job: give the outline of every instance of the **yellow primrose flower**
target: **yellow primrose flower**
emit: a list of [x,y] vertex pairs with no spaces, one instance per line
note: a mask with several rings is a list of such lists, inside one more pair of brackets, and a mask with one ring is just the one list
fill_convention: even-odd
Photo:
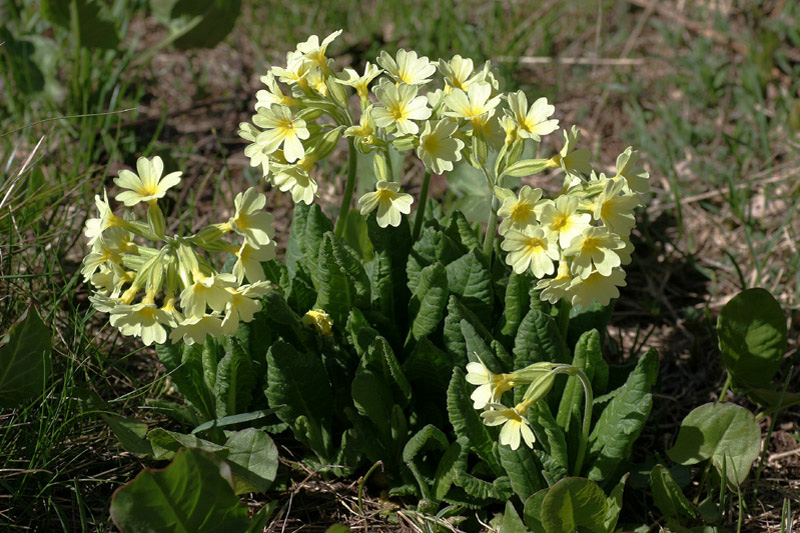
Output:
[[360,77],[355,69],[345,68],[343,73],[338,77],[333,80],[337,83],[353,87],[362,100],[366,100],[368,93],[368,86],[374,78],[378,76],[383,70],[374,65],[369,62],[366,62],[364,75]]
[[623,247],[615,251],[620,258],[621,266],[624,266],[630,264],[632,260],[632,254],[634,250],[634,246],[631,241],[629,236],[620,235],[620,237],[624,245]]
[[329,70],[328,60],[326,56],[326,52],[327,48],[331,42],[341,35],[343,30],[340,29],[330,34],[320,43],[318,35],[312,35],[304,42],[297,45],[296,50],[303,54],[305,58],[309,60],[326,72],[330,71]]
[[154,343],[163,344],[167,337],[166,331],[162,324],[169,324],[170,320],[168,315],[154,304],[141,302],[142,303],[132,305],[117,304],[110,312],[110,323],[117,328],[125,336],[140,336],[144,344],[148,346]]
[[492,88],[488,83],[472,83],[466,92],[461,89],[455,89],[449,94],[444,97],[444,103],[450,110],[443,113],[443,115],[471,120],[485,114],[489,116],[493,115],[495,108],[500,104],[500,95],[491,98]]
[[263,107],[258,109],[258,114],[253,117],[254,124],[266,130],[259,133],[256,138],[256,142],[260,145],[269,153],[273,152],[283,145],[283,154],[286,160],[290,163],[303,157],[306,153],[301,141],[311,136],[304,119],[293,118],[289,107],[273,104],[269,108]]
[[275,258],[276,254],[274,241],[267,245],[254,248],[245,241],[238,249],[234,245],[231,251],[237,258],[232,270],[233,275],[236,276],[237,282],[241,284],[246,277],[249,282],[253,283],[263,281],[266,279],[261,263]]
[[120,269],[110,267],[106,265],[102,265],[97,272],[92,275],[90,281],[92,285],[96,290],[99,295],[106,296],[113,298],[118,298],[122,285],[122,278],[119,274]]
[[528,138],[538,142],[541,140],[541,136],[549,134],[557,129],[559,121],[554,119],[547,120],[555,111],[554,106],[550,105],[545,97],[538,98],[528,109],[527,97],[523,91],[519,91],[516,93],[511,93],[507,96],[509,107],[518,126],[518,135],[522,138]]
[[303,324],[313,327],[320,334],[324,336],[330,336],[332,332],[333,321],[328,313],[321,309],[314,310],[309,310],[302,318]]
[[115,184],[127,190],[114,197],[118,201],[123,202],[125,206],[130,207],[142,202],[147,202],[164,197],[168,189],[179,183],[182,172],[178,171],[170,173],[162,178],[163,168],[163,161],[158,155],[151,160],[144,157],[137,158],[137,166],[138,176],[132,172],[126,169],[119,171],[119,176],[113,180]]
[[390,225],[396,227],[400,225],[401,221],[401,214],[409,214],[413,200],[410,194],[400,192],[400,185],[396,183],[384,181],[378,181],[376,184],[376,191],[364,194],[358,201],[361,215],[366,215],[377,208],[377,221],[379,226],[384,228]]
[[254,299],[264,295],[268,290],[272,289],[271,283],[267,281],[261,281],[248,285],[244,285],[236,289],[229,288],[227,289],[231,296],[225,308],[225,316],[222,322],[221,327],[223,332],[229,335],[235,334],[238,328],[239,321],[248,322],[252,321],[255,313],[261,309],[261,302]]
[[550,159],[549,164],[550,168],[561,168],[569,175],[575,175],[576,172],[587,174],[591,172],[590,158],[591,153],[587,148],[575,149],[579,134],[578,129],[573,125],[570,131],[563,130],[565,140],[564,145],[559,154]]
[[428,58],[424,56],[418,57],[416,51],[407,51],[401,49],[397,51],[396,60],[390,56],[387,52],[383,51],[377,60],[378,64],[393,78],[399,83],[411,85],[422,85],[431,81],[430,77],[435,73],[436,69],[435,65],[431,64]]
[[181,340],[188,345],[199,344],[203,344],[207,336],[218,338],[223,336],[222,325],[221,319],[215,316],[208,315],[185,318],[179,326],[172,330],[169,336],[171,342],[176,343]]
[[574,277],[570,285],[569,292],[572,297],[571,302],[573,306],[589,307],[595,300],[602,306],[606,306],[612,298],[619,298],[619,292],[618,287],[626,286],[625,273],[623,269],[614,267],[609,276],[604,276],[596,271],[592,271],[589,276],[583,279],[579,277]]
[[624,244],[619,236],[605,227],[589,227],[573,238],[569,247],[564,250],[564,256],[572,258],[571,271],[585,280],[593,271],[592,265],[601,276],[609,276],[614,268],[620,266],[621,262],[615,250],[623,248]]
[[261,167],[263,177],[269,176],[269,169],[270,155],[272,152],[267,145],[257,143],[257,137],[262,132],[255,127],[251,123],[241,122],[239,128],[238,135],[242,138],[252,142],[244,148],[244,153],[250,160],[250,166],[255,167]]
[[181,305],[187,318],[201,317],[205,314],[207,306],[218,312],[222,312],[231,299],[231,295],[227,289],[237,286],[237,281],[235,276],[231,274],[215,274],[207,277],[198,277],[195,282],[184,289],[181,293]]
[[432,111],[427,105],[427,100],[425,96],[417,96],[417,87],[413,85],[402,85],[396,86],[389,83],[382,83],[374,91],[377,98],[382,107],[375,107],[372,112],[376,125],[382,128],[396,127],[397,133],[402,135],[419,133],[419,127],[413,120],[427,120],[431,115]]
[[649,180],[649,173],[641,167],[636,166],[639,157],[637,151],[633,151],[632,147],[628,147],[623,153],[618,156],[616,163],[616,171],[618,176],[622,176],[625,180],[627,185],[632,192],[645,193],[650,189]]
[[110,207],[106,191],[104,189],[104,194],[102,200],[99,195],[95,195],[95,203],[100,217],[86,220],[84,234],[89,240],[91,246],[100,236],[106,230],[113,227],[126,227],[126,221],[122,218],[114,215]]
[[119,298],[96,293],[89,297],[89,300],[97,311],[105,313],[109,313],[117,306],[122,304]]
[[306,156],[298,161],[297,165],[275,165],[273,168],[273,175],[272,182],[283,192],[290,192],[295,203],[303,202],[310,206],[313,201],[318,189],[318,185],[309,172],[315,161],[313,157]]
[[467,373],[465,378],[468,383],[479,386],[473,392],[470,397],[473,401],[473,407],[476,409],[483,409],[488,403],[499,403],[503,393],[511,389],[517,384],[512,374],[495,374],[488,369],[479,357],[477,362],[471,362],[466,365]]
[[370,106],[364,110],[360,118],[358,126],[351,126],[345,129],[343,136],[346,137],[355,137],[357,141],[367,146],[374,145],[375,141],[376,126],[372,114],[372,106]]
[[506,263],[513,267],[516,274],[521,274],[530,268],[535,277],[540,278],[551,274],[555,271],[554,262],[559,259],[559,251],[557,243],[549,238],[544,229],[539,226],[528,226],[519,230],[511,229],[505,235],[500,248],[510,253],[506,256]]
[[627,194],[623,191],[625,184],[624,179],[607,179],[602,192],[595,201],[595,208],[593,214],[594,220],[600,220],[612,231],[621,235],[628,235],[635,225],[635,219],[633,211],[640,203],[638,197],[631,194]]
[[419,144],[416,151],[417,155],[429,171],[436,174],[440,174],[453,169],[453,162],[461,160],[461,150],[464,146],[464,142],[459,139],[452,137],[458,129],[458,123],[443,119],[433,124],[431,120],[426,122],[419,138]]
[[438,67],[446,82],[445,92],[449,93],[454,89],[459,89],[466,90],[474,83],[483,81],[486,77],[486,69],[479,71],[473,75],[474,67],[473,59],[467,58],[463,58],[459,55],[455,55],[449,62],[439,58]]
[[286,59],[287,65],[285,68],[279,67],[273,67],[269,70],[275,74],[280,81],[289,85],[298,85],[304,92],[308,92],[308,85],[305,79],[314,62],[309,61],[302,52],[296,50],[287,53]]
[[566,261],[562,261],[559,265],[556,277],[547,279],[540,280],[536,286],[536,290],[541,291],[540,298],[545,301],[555,304],[560,300],[568,296],[573,277],[570,271],[569,265]]
[[270,213],[262,210],[266,203],[265,195],[258,193],[255,188],[250,187],[243,193],[238,193],[234,200],[235,211],[234,215],[226,225],[232,230],[243,237],[253,248],[268,245],[274,235],[274,229],[272,225],[274,218]]
[[569,246],[573,238],[582,233],[590,224],[591,215],[578,212],[579,204],[578,198],[571,196],[560,196],[554,202],[550,201],[545,202],[541,209],[540,222],[548,231],[557,234],[559,244],[563,249]]
[[256,92],[256,97],[257,101],[255,105],[255,109],[257,112],[260,107],[269,108],[273,103],[290,107],[295,107],[300,105],[301,101],[288,95],[285,95],[275,79],[274,73],[270,71],[265,75],[260,77],[260,81],[268,87],[267,89],[261,89]]
[[121,254],[125,253],[135,255],[138,253],[138,247],[133,243],[131,234],[123,228],[117,227],[112,227],[106,229],[92,244],[92,251],[85,257],[83,262],[84,266],[81,271],[84,277],[84,281],[90,280],[97,269],[101,266],[108,262],[119,264],[122,260]]
[[528,185],[525,185],[520,189],[518,198],[510,191],[502,200],[502,204],[497,213],[499,217],[505,217],[499,226],[499,232],[502,236],[510,229],[520,230],[526,227],[537,223],[537,215],[541,208],[542,189],[536,188],[532,188]]
[[501,445],[507,445],[513,450],[518,449],[522,439],[529,448],[533,448],[536,439],[531,429],[528,421],[524,415],[527,409],[527,404],[522,403],[512,408],[508,408],[501,404],[488,404],[489,410],[484,411],[481,416],[485,425],[492,426],[503,425],[500,432],[499,441]]
[[310,70],[306,78],[308,84],[310,88],[324,98],[328,96],[329,89],[326,83],[326,77],[321,68],[314,67],[314,68]]

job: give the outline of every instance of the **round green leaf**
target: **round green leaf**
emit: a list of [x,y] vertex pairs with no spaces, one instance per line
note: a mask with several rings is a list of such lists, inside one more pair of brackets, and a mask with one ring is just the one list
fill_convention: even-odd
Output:
[[724,472],[729,482],[734,485],[740,485],[748,474],[752,464],[759,454],[761,434],[759,426],[752,414],[746,409],[734,404],[709,403],[694,409],[683,421],[674,447],[667,451],[667,455],[677,463],[687,465],[710,459],[721,476]]
[[50,332],[34,309],[29,308],[18,323],[13,324],[8,333],[0,338],[0,407],[14,407],[31,397],[41,393],[52,368],[51,355],[52,350]]
[[541,517],[545,530],[549,533],[574,533],[580,526],[594,532],[605,533],[605,520],[607,508],[606,496],[597,484],[587,479],[571,477],[563,479],[555,484],[547,493],[542,502],[541,509]]
[[786,352],[787,329],[785,316],[779,304],[768,291],[758,288],[743,291],[726,304],[719,317],[717,326],[720,350],[725,364],[736,384],[748,387],[766,387],[774,377]]
[[110,512],[114,522],[123,533],[132,533],[156,531],[192,532],[226,532],[247,530],[249,523],[246,506],[241,503],[233,492],[231,471],[227,464],[221,461],[212,454],[196,449],[184,449],[177,453],[172,463],[163,470],[144,469],[134,480],[120,488],[113,494]]

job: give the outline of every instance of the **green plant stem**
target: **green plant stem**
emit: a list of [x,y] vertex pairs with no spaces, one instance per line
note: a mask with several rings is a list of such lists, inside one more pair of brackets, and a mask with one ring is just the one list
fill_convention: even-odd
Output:
[[732,378],[730,373],[728,371],[728,375],[726,381],[720,394],[718,400],[718,402],[724,402],[725,398],[730,387],[732,383]]
[[348,159],[348,174],[345,189],[339,211],[334,230],[335,236],[341,238],[344,231],[346,221],[350,208],[357,179],[357,156],[353,138],[348,138],[348,146],[349,150]]
[[496,233],[497,223],[497,211],[499,207],[499,200],[493,193],[492,200],[486,232],[486,233],[483,245],[483,254],[491,261],[491,257],[493,249],[493,245]]
[[767,452],[774,429],[779,411],[780,411],[790,380],[794,373],[794,366],[792,366],[787,375],[772,416],[759,462],[754,482],[753,495],[754,502],[758,494],[759,482]]
[[424,177],[419,199],[419,204],[415,216],[412,236],[412,240],[416,241],[419,237],[424,216],[431,176],[430,172],[426,170]]
[[566,341],[568,332],[569,321],[569,317],[571,310],[572,306],[570,302],[564,299],[561,299],[558,304],[558,327],[564,341]]
[[570,374],[576,376],[581,381],[584,390],[585,402],[584,414],[582,426],[582,437],[579,445],[573,476],[580,476],[590,433],[592,417],[593,395],[591,384],[585,373],[577,367],[571,367]]

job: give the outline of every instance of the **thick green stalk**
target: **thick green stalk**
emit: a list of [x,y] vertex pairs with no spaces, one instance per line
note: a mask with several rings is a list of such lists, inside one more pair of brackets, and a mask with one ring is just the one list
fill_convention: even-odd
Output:
[[352,136],[348,141],[349,152],[348,157],[348,174],[344,192],[334,230],[335,236],[341,238],[344,231],[346,221],[351,205],[357,179],[357,156]]
[[577,367],[571,367],[570,374],[579,378],[583,386],[584,391],[585,403],[582,431],[582,437],[580,442],[573,475],[580,476],[590,433],[592,417],[593,395],[591,384],[585,373]]
[[415,216],[412,236],[412,240],[416,241],[419,237],[424,216],[431,176],[430,172],[426,170],[423,180],[423,182],[419,200],[419,204]]
[[497,229],[497,211],[499,207],[499,199],[492,193],[492,200],[486,232],[486,233],[483,245],[483,252],[486,257],[490,259],[492,254],[494,241]]
[[561,299],[558,303],[558,327],[563,339],[567,341],[568,328],[569,324],[569,317],[572,306],[571,306],[570,302],[565,299]]

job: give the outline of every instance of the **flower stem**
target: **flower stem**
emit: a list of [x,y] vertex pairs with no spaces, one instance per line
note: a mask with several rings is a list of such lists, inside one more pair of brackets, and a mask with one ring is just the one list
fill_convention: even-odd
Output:
[[493,245],[496,233],[497,223],[497,210],[499,207],[499,200],[493,193],[488,223],[483,246],[483,254],[491,261],[491,257],[493,249]]
[[573,473],[574,476],[580,476],[591,427],[593,399],[593,394],[591,384],[585,373],[577,367],[572,367],[572,374],[580,379],[584,390],[585,404],[582,431],[582,437],[579,445],[578,452]]
[[353,138],[348,138],[348,146],[349,150],[348,159],[348,174],[344,192],[334,230],[334,236],[341,238],[344,231],[346,220],[348,216],[357,179],[357,156]]
[[565,299],[561,299],[558,303],[558,324],[559,330],[565,342],[567,341],[568,328],[569,324],[569,318],[570,312],[572,307],[569,301]]
[[422,188],[420,193],[419,204],[415,216],[412,237],[413,242],[417,240],[421,231],[422,222],[423,222],[429,187],[431,176],[430,172],[426,170],[423,180]]

